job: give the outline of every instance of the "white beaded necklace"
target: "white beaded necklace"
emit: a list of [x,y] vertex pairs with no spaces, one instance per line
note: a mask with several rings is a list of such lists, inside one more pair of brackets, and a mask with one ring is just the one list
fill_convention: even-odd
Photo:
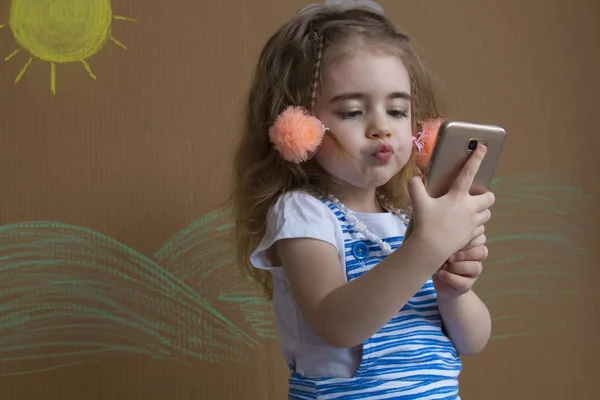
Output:
[[[355,216],[353,212],[346,207],[341,201],[331,194],[325,194],[318,191],[317,192],[326,198],[338,207],[348,221],[353,225],[354,229],[370,240],[378,244],[385,254],[388,255],[392,253],[392,249],[391,246],[369,230],[366,225]],[[392,206],[383,206],[385,202],[386,198],[383,194],[379,193],[378,197],[381,201],[380,203],[384,208],[399,218],[405,223],[408,223],[409,217],[407,213]]]

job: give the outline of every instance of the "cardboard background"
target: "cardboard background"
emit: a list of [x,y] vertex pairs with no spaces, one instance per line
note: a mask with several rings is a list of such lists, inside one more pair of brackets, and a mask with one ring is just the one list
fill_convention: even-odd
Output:
[[[127,50],[110,41],[87,61],[96,78],[92,79],[82,63],[56,63],[56,95],[50,92],[50,64],[34,57],[19,82],[13,83],[31,56],[24,48],[2,64],[0,102],[0,399],[212,399],[280,399],[286,397],[287,371],[272,331],[270,310],[254,287],[236,274],[228,240],[230,221],[226,208],[233,143],[238,133],[240,111],[258,53],[269,35],[303,6],[305,1],[234,0],[221,2],[111,0],[113,13],[140,21],[114,20],[111,33]],[[445,84],[444,94],[452,118],[501,124],[510,136],[494,187],[498,201],[489,231],[491,256],[477,289],[494,315],[494,339],[483,354],[466,360],[460,383],[462,399],[595,399],[598,395],[598,270],[598,136],[595,129],[600,87],[600,3],[594,0],[418,1],[381,1],[387,13],[409,31]],[[0,0],[0,48],[5,58],[19,48],[9,28],[10,0]],[[74,0],[54,4],[76,5]]]

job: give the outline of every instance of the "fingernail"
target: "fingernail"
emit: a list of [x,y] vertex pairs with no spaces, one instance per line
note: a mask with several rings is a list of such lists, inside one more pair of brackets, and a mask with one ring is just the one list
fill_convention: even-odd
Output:
[[485,145],[481,144],[478,145],[478,150],[483,153],[485,153],[487,149]]

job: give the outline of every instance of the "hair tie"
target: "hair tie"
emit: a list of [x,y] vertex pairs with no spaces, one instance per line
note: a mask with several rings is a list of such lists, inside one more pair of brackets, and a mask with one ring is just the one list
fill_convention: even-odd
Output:
[[276,119],[274,123],[269,129],[269,137],[276,151],[286,160],[295,164],[299,164],[311,158],[314,154],[321,143],[324,135],[327,129],[320,120],[310,114],[304,107],[292,106],[288,106]]
[[415,147],[419,153],[422,150],[424,146],[424,138],[427,136],[425,132],[422,131],[417,134],[417,136],[413,136],[412,141],[413,143],[413,147]]

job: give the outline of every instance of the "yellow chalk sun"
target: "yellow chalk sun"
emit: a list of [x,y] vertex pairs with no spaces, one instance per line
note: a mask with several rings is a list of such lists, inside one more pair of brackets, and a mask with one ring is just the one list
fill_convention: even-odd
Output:
[[[91,78],[96,79],[91,69],[87,59],[100,51],[109,40],[123,49],[127,49],[125,45],[114,38],[111,33],[112,21],[117,20],[140,22],[134,19],[121,16],[113,15],[110,0],[12,0],[8,25],[12,31],[15,41],[22,49],[16,50],[5,58],[6,62],[11,59],[22,50],[26,50],[30,56],[28,60],[15,79],[15,83],[19,82],[34,58],[50,63],[51,76],[50,83],[52,93],[56,95],[56,64],[78,62],[82,64],[89,74]],[[1,29],[6,25],[0,25]]]

